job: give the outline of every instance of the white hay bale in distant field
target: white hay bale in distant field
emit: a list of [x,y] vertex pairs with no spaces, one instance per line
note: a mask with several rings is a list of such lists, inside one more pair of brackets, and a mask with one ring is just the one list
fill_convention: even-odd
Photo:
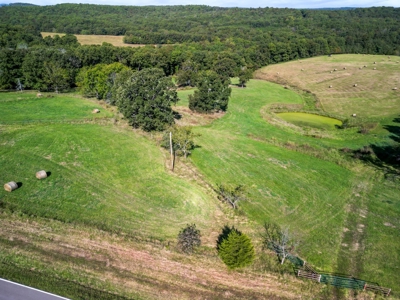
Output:
[[356,114],[354,113],[353,112],[352,117],[356,117]]
[[394,87],[393,90],[397,90],[397,87]]
[[10,192],[17,189],[18,187],[17,183],[13,181],[9,182],[4,185],[4,189],[9,192]]
[[364,68],[368,67],[366,66],[368,65],[364,65]]
[[36,173],[36,178],[38,179],[42,179],[47,178],[47,174],[46,171],[42,170],[37,172]]
[[337,71],[336,67],[334,70],[335,71]]
[[330,73],[333,73],[333,71],[330,71]]
[[37,93],[36,97],[38,98],[42,97],[42,94],[41,93]]
[[301,69],[301,71],[304,71],[304,69]]
[[93,109],[92,113],[95,114],[100,112],[100,110],[98,109]]
[[329,88],[332,88],[332,85],[329,85]]
[[376,67],[374,67],[373,70],[376,70]]
[[357,87],[357,84],[352,85],[355,87]]

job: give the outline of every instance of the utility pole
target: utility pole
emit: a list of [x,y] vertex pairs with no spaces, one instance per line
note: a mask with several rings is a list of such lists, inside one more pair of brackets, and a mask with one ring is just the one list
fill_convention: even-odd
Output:
[[170,132],[170,147],[171,163],[171,170],[174,171],[174,155],[173,151],[172,138],[172,132]]

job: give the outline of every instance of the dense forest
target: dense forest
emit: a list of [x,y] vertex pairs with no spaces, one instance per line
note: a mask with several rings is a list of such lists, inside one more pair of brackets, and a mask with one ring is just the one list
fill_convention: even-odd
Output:
[[[223,75],[248,77],[247,72],[268,64],[334,53],[359,53],[400,55],[400,8],[380,7],[345,10],[319,10],[264,8],[225,8],[193,5],[185,6],[146,6],[142,7],[77,4],[62,4],[51,6],[0,6],[0,89],[13,89],[22,84],[26,88],[45,90],[52,90],[50,82],[56,72],[62,72],[65,88],[76,86],[76,78],[81,69],[92,67],[98,64],[110,64],[118,62],[136,71],[152,67],[161,68],[167,76],[178,75],[178,83],[182,85],[193,85],[197,72],[211,70]],[[152,45],[140,48],[116,47],[106,43],[101,46],[81,46],[72,34],[95,34],[124,35],[125,42]],[[41,31],[67,33],[64,37],[44,38],[40,36]]]

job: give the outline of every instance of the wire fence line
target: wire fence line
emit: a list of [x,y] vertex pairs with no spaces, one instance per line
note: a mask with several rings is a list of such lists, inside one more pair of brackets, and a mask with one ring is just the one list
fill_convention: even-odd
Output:
[[290,254],[286,257],[295,266],[296,274],[299,277],[325,284],[331,285],[340,288],[346,288],[356,290],[362,290],[382,293],[384,295],[389,297],[391,290],[390,288],[382,287],[375,283],[345,275],[341,274],[340,275],[321,272],[316,271],[312,266],[306,263],[306,261],[296,256]]

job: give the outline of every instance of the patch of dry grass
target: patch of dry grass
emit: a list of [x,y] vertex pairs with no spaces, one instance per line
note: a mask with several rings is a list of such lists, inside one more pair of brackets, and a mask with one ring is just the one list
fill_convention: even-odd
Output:
[[[112,44],[113,46],[122,47],[139,47],[146,46],[143,44],[125,44],[123,41],[123,36],[100,35],[82,35],[74,34],[77,38],[79,43],[83,45],[100,45],[104,42]],[[47,36],[53,37],[56,35],[63,36],[66,34],[59,33],[43,32],[41,33],[43,38]]]
[[326,56],[267,66],[255,72],[255,78],[262,79],[283,84],[288,84],[304,90],[311,90],[319,99],[324,110],[344,117],[348,117],[355,113],[360,117],[373,119],[396,116],[400,113],[400,96],[398,90],[393,90],[394,86],[400,88],[400,63],[386,56],[354,54],[350,55],[334,55],[330,57]]
[[137,294],[156,299],[297,299],[299,294],[312,296],[305,291],[307,283],[292,277],[280,278],[276,275],[253,273],[250,269],[243,272],[230,272],[219,259],[216,254],[201,255],[197,254],[190,256],[178,253],[161,245],[157,245],[134,243],[123,237],[96,230],[62,224],[56,221],[45,221],[38,219],[34,221],[28,221],[14,215],[3,215],[0,219],[0,237],[10,241],[9,245],[4,245],[3,254],[18,253],[18,257],[28,257],[49,266],[54,270],[65,273],[75,273],[88,278],[102,278],[101,282],[105,282],[120,294],[129,295],[133,290]]

